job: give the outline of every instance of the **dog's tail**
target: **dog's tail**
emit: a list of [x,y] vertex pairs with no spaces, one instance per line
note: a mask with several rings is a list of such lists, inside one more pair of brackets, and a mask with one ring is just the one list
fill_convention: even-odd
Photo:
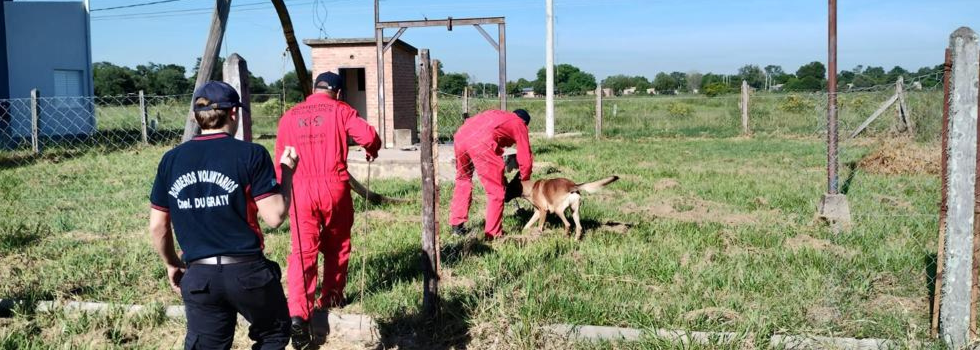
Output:
[[594,193],[600,190],[605,186],[609,184],[618,180],[620,178],[617,176],[612,176],[597,181],[586,183],[577,184],[576,187],[580,190],[590,193]]

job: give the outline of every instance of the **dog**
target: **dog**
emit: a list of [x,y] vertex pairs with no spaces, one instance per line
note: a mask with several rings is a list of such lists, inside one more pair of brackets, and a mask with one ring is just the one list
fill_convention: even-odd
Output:
[[575,224],[575,240],[581,240],[582,234],[582,227],[580,221],[579,209],[582,197],[580,192],[594,193],[606,186],[618,180],[619,176],[612,176],[597,181],[585,183],[576,183],[566,178],[556,178],[531,181],[520,181],[520,174],[516,174],[514,178],[508,183],[505,194],[505,202],[517,198],[524,198],[531,202],[535,208],[533,215],[523,229],[527,231],[537,220],[539,232],[543,230],[547,213],[556,213],[564,224],[564,230],[566,235],[570,234],[571,226],[565,215],[565,211],[570,207],[572,211],[572,218]]

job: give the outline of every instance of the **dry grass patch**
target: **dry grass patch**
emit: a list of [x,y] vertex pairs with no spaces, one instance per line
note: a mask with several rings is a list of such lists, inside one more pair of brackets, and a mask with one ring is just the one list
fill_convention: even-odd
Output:
[[909,139],[896,138],[886,140],[876,149],[859,161],[858,165],[860,169],[875,174],[898,175],[930,174],[937,175],[940,171],[940,165],[941,151],[939,147],[934,145],[924,145],[918,144]]

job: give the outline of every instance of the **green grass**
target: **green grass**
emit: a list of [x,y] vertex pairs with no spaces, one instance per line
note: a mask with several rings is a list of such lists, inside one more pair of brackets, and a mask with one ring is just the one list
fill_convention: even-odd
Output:
[[[616,174],[622,179],[602,193],[586,196],[581,217],[586,229],[584,241],[574,242],[562,235],[553,216],[543,237],[485,244],[448,235],[447,219],[452,184],[442,185],[440,209],[444,311],[438,327],[420,323],[421,273],[418,267],[421,204],[370,206],[356,198],[354,245],[347,294],[352,303],[345,312],[365,312],[379,319],[384,345],[405,347],[450,346],[529,348],[563,348],[535,330],[541,325],[554,323],[737,332],[761,347],[773,333],[882,338],[927,341],[928,311],[937,227],[938,177],[930,175],[882,175],[844,171],[854,222],[851,231],[835,235],[812,218],[825,183],[823,141],[806,133],[808,122],[801,117],[772,110],[770,125],[785,125],[749,138],[732,138],[734,122],[711,122],[716,118],[734,119],[724,102],[699,99],[688,119],[691,127],[678,122],[657,133],[664,117],[656,102],[641,108],[655,120],[637,130],[611,127],[611,138],[598,143],[587,137],[552,141],[533,139],[535,159],[551,168],[552,175],[586,181]],[[159,157],[171,144],[91,150],[64,157],[46,157],[0,171],[0,297],[34,300],[59,299],[146,304],[177,304],[181,300],[167,287],[164,270],[150,246],[146,228],[148,214],[147,195]],[[183,324],[153,316],[47,314],[22,308],[12,318],[0,319],[0,348],[116,347],[179,348]],[[419,199],[419,182],[375,179],[371,187],[380,193]],[[266,230],[266,253],[282,265],[288,252],[288,229]],[[521,209],[507,205],[503,229],[514,236],[530,215],[524,202]],[[842,165],[858,160],[875,145],[866,139],[842,144]],[[566,344],[582,348],[670,348],[655,338],[632,344]],[[471,222],[473,227],[482,227],[482,193],[477,189]],[[646,100],[625,100],[617,112],[625,116]],[[707,308],[723,308],[729,317],[697,316]],[[932,122],[920,120],[920,132],[927,133]],[[679,185],[666,187],[664,179],[674,179]],[[582,128],[592,120],[578,116]],[[269,148],[274,140],[258,141]]]

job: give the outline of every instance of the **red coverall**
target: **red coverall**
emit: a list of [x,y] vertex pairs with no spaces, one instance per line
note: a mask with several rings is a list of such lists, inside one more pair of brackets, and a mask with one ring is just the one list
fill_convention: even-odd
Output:
[[[314,93],[303,102],[292,108],[280,119],[275,149],[276,159],[280,158],[285,146],[294,146],[300,159],[294,173],[292,206],[290,210],[291,252],[287,261],[288,304],[290,316],[309,320],[310,300],[315,295],[317,274],[317,252],[324,254],[322,290],[316,306],[327,307],[342,303],[347,278],[351,231],[354,215],[346,161],[348,154],[348,136],[364,147],[369,155],[376,158],[381,142],[374,128],[360,118],[355,109],[322,93]],[[281,182],[281,167],[276,163],[276,173]]]
[[504,147],[509,147],[516,144],[519,169],[522,180],[530,180],[533,160],[529,142],[528,130],[522,119],[513,113],[499,110],[488,110],[466,120],[453,137],[457,169],[454,193],[451,205],[450,225],[458,225],[467,222],[472,193],[472,176],[475,169],[486,192],[487,198],[485,233],[489,239],[502,235],[501,221],[505,196],[504,179],[505,166],[502,156]]

